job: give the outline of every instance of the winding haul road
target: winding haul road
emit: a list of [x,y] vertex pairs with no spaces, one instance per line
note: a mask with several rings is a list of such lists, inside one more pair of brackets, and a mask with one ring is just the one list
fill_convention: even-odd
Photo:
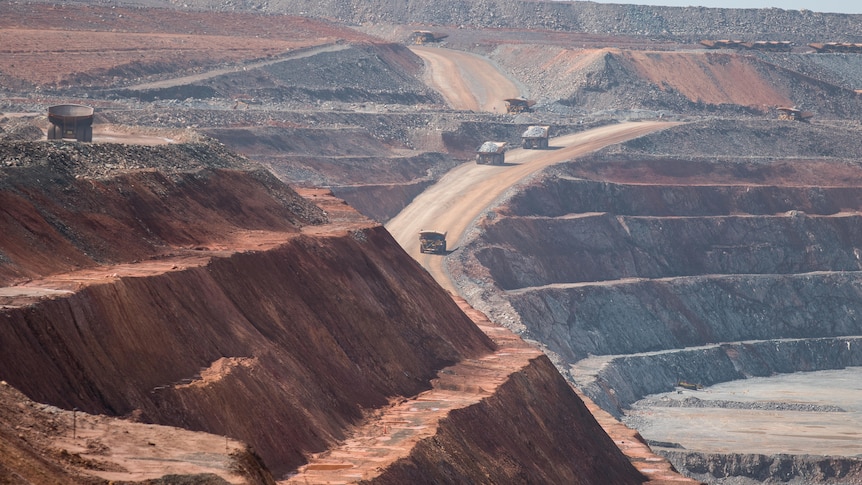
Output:
[[[674,125],[667,122],[632,122],[608,126],[550,139],[550,150],[527,150],[519,148],[506,152],[506,164],[500,166],[480,165],[470,162],[460,165],[446,174],[434,185],[428,188],[385,225],[387,229],[404,249],[432,274],[441,286],[455,294],[457,291],[444,268],[442,255],[421,254],[419,250],[418,233],[422,228],[448,232],[447,242],[450,250],[464,244],[464,235],[481,214],[499,203],[508,190],[542,169],[589,153],[609,145],[620,143]],[[495,102],[518,95],[514,84],[488,60],[471,54],[439,48],[414,47],[413,51],[425,60],[433,84],[454,108],[475,110],[480,107],[485,111],[499,109]]]
[[452,108],[460,110],[498,112],[503,113],[506,109],[505,99],[518,97],[520,93],[518,87],[489,60],[480,56],[461,51],[430,47],[411,47],[412,51],[424,60],[426,67],[426,81],[440,93]]

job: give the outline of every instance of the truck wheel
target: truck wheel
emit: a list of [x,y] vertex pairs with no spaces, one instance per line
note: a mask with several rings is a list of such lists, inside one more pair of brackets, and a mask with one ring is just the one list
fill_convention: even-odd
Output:
[[92,126],[87,126],[84,131],[84,142],[92,142],[93,136],[93,130]]
[[47,139],[50,140],[54,140],[58,138],[57,133],[58,129],[56,125],[51,125],[48,130]]

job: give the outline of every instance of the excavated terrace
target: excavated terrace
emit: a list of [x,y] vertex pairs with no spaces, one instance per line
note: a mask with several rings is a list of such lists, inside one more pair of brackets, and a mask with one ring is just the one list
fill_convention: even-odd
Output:
[[[583,392],[612,414],[621,416],[629,406],[646,395],[673,390],[681,381],[703,386],[746,377],[860,366],[862,260],[862,212],[858,163],[841,159],[734,158],[720,160],[694,157],[687,160],[628,153],[599,154],[557,169],[512,197],[508,204],[482,223],[484,230],[459,259],[485,291],[473,303],[483,307],[510,308],[530,338],[540,341]],[[672,138],[670,130],[628,144],[660,151],[656,138]],[[826,467],[835,470],[852,464],[832,462]],[[486,282],[493,281],[499,289],[489,289]],[[794,467],[803,476],[805,466]]]

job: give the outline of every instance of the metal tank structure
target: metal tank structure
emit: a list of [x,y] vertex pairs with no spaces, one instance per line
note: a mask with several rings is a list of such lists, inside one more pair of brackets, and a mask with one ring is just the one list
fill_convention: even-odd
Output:
[[54,105],[48,108],[48,119],[51,124],[48,131],[48,140],[74,139],[81,142],[92,142],[93,132],[92,125],[94,117],[94,108],[89,106],[73,104]]

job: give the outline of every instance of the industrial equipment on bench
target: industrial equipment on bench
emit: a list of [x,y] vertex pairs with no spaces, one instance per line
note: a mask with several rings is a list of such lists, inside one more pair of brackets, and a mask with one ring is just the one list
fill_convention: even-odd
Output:
[[94,115],[94,107],[73,104],[54,105],[48,108],[48,119],[52,126],[49,127],[47,138],[50,140],[58,140],[66,138],[73,139],[83,142],[92,142],[93,131],[92,126]]

